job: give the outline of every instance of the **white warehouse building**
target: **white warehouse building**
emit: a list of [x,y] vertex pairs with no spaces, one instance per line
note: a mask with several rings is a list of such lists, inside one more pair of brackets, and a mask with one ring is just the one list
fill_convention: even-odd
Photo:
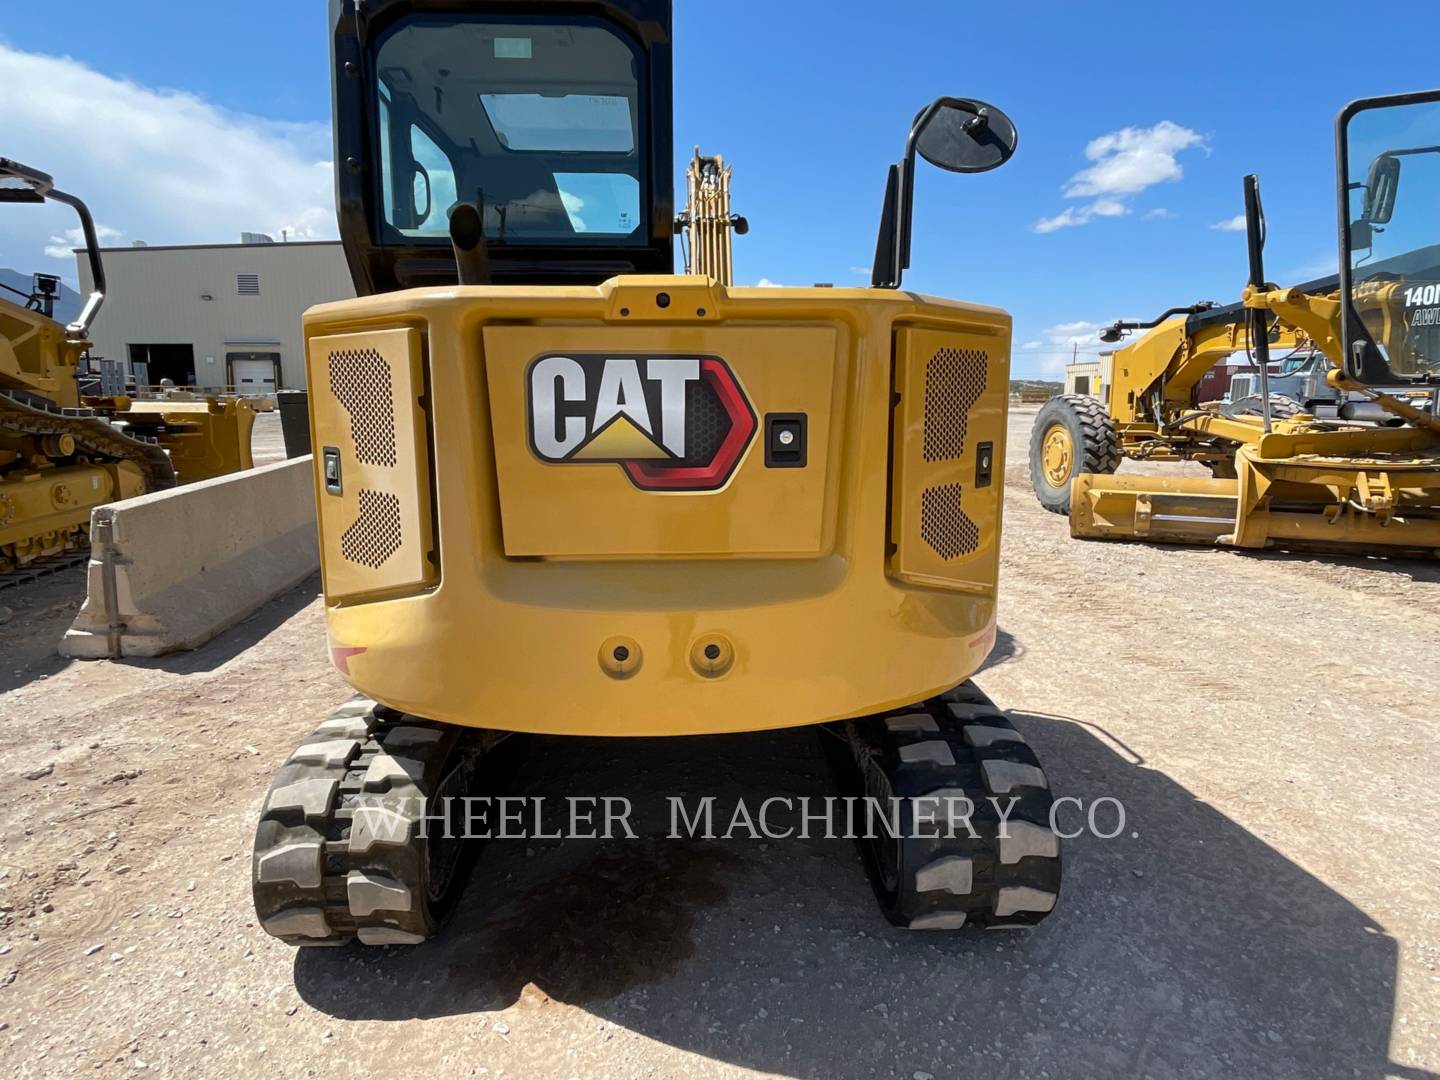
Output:
[[[354,297],[355,293],[340,242],[270,243],[266,237],[246,233],[244,244],[114,247],[100,250],[107,282],[105,302],[91,330],[91,358],[125,362],[125,372],[138,384],[158,384],[164,379],[201,388],[235,387],[240,393],[262,393],[306,386],[301,314],[313,304]],[[85,252],[76,251],[82,296],[93,289]]]

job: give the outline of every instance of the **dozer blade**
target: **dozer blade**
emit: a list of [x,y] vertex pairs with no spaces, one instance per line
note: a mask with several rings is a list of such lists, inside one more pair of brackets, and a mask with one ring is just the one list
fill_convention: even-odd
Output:
[[1235,479],[1134,475],[1123,476],[1081,473],[1072,480],[1070,521],[1072,536],[1079,538],[1132,539],[1178,543],[1213,544],[1235,533],[1239,485]]

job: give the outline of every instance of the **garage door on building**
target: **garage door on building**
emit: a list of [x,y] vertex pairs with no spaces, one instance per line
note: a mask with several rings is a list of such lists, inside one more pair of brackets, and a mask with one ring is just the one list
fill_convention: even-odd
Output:
[[229,381],[240,393],[272,393],[278,388],[280,371],[280,354],[273,352],[232,352],[227,354]]

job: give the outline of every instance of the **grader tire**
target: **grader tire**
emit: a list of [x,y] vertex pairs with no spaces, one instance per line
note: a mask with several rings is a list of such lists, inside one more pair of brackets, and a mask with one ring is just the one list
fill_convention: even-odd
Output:
[[[1270,398],[1271,416],[1273,420],[1289,419],[1307,410],[1301,402],[1287,396],[1272,394]],[[1263,416],[1263,399],[1258,396],[1249,396],[1238,400],[1223,411],[1232,416]]]
[[1050,399],[1037,414],[1031,437],[1029,463],[1032,486],[1041,505],[1052,513],[1069,514],[1072,480],[1080,472],[1106,474],[1114,473],[1122,460],[1119,435],[1115,423],[1098,399],[1080,395],[1060,395]]

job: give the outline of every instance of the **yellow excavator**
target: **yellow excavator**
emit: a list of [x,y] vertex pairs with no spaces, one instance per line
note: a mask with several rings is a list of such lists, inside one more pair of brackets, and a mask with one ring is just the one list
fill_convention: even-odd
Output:
[[0,296],[0,576],[86,549],[91,509],[98,505],[174,486],[251,467],[250,441],[255,414],[249,402],[232,398],[190,402],[138,401],[122,394],[105,398],[82,396],[79,373],[90,343],[86,336],[104,300],[105,278],[92,216],[82,200],[55,187],[51,176],[7,158],[0,158],[0,203],[35,204],[51,200],[73,208],[79,218],[95,287],[75,322],[63,326],[54,317],[59,278],[37,274],[32,292]]
[[460,893],[477,831],[465,817],[500,744],[514,734],[672,736],[821,725],[848,789],[894,816],[854,831],[884,916],[910,929],[1033,926],[1055,906],[1061,869],[1048,783],[1030,746],[969,680],[993,647],[1011,323],[1003,310],[903,291],[917,156],[957,173],[991,170],[1012,156],[1016,130],[1002,111],[975,100],[941,97],[915,116],[902,160],[889,170],[870,288],[731,287],[724,164],[698,159],[680,228],[692,230],[692,274],[677,274],[674,248],[671,7],[667,0],[621,0],[573,5],[331,0],[339,228],[360,298],[311,308],[304,319],[327,630],[333,662],[361,697],[326,719],[281,766],[263,805],[251,863],[257,918],[266,931],[294,945],[415,944],[432,936]]
[[[1244,181],[1250,277],[1239,304],[1171,309],[1150,323],[1116,322],[1101,338],[1115,344],[1136,329],[1148,332],[1110,355],[1101,398],[1071,395],[1054,398],[1037,413],[1030,450],[1031,483],[1045,508],[1068,513],[1074,537],[1122,539],[1435,557],[1440,551],[1440,203],[1440,90],[1363,99],[1344,107],[1335,123],[1340,254],[1338,276],[1283,289],[1264,278],[1265,223],[1256,176]],[[1324,356],[1329,394],[1322,400],[1300,402],[1272,390],[1271,350]],[[1248,356],[1257,393],[1236,401],[1196,403],[1195,387],[1217,362],[1238,352]],[[1199,461],[1212,476],[1113,474],[1123,461]]]

